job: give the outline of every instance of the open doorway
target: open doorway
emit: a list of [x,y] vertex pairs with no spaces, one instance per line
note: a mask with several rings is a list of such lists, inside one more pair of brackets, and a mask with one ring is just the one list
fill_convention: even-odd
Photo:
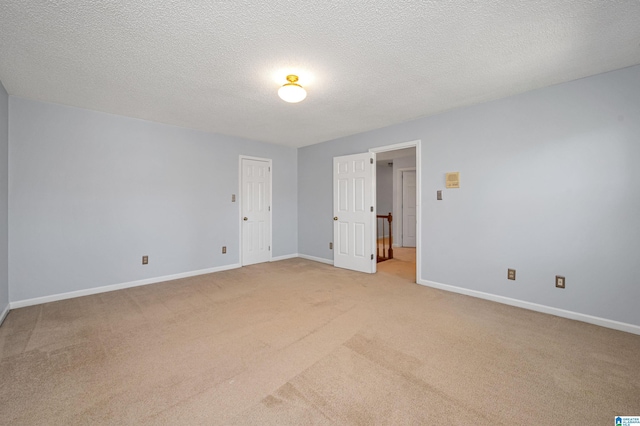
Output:
[[376,213],[377,217],[376,230],[376,255],[378,259],[377,270],[384,273],[389,273],[416,282],[419,272],[419,237],[420,233],[419,198],[419,178],[420,174],[419,147],[420,141],[371,149],[370,152],[376,152]]
[[[411,271],[405,271],[401,275],[410,275],[409,279],[414,283],[421,278],[420,256],[421,252],[421,140],[368,149],[370,152],[333,157],[333,229],[334,233],[333,244],[334,255],[333,264],[338,267],[368,273],[376,273],[378,264],[376,260],[377,244],[387,241],[389,251],[395,251],[399,248],[404,253],[401,257],[395,256],[396,262],[389,256],[389,264],[398,266],[402,257],[410,258],[409,262]],[[404,157],[412,157],[415,169],[414,190],[415,209],[412,217],[405,216],[405,221],[415,220],[415,248],[409,247],[403,242],[403,246],[393,245],[391,231],[405,239],[402,228],[398,228],[397,221],[388,220],[388,241],[383,228],[379,239],[376,221],[377,211],[376,182],[376,159],[379,154],[383,160],[393,158],[397,161]],[[384,212],[382,216],[402,215],[399,205],[392,203],[391,212]],[[398,199],[399,193],[392,193],[392,199]],[[398,184],[392,184],[391,189],[396,188]],[[386,266],[385,269],[393,269],[393,266]],[[408,148],[410,151],[400,151]]]

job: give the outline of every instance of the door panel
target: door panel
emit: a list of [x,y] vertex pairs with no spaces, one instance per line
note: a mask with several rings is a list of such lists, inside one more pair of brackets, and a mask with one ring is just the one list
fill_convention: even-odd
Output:
[[365,257],[366,253],[365,247],[365,243],[366,237],[365,238],[366,230],[365,224],[361,223],[354,223],[354,230],[355,252],[355,256],[360,257]]
[[374,178],[375,168],[371,161],[373,154],[369,153],[359,154],[334,158],[334,266],[369,273],[375,272],[375,260],[371,259],[373,251],[372,240],[375,212],[370,210],[374,203]]
[[270,183],[270,168],[269,161],[263,160],[257,160],[242,158],[241,163],[241,185],[242,223],[241,227],[242,237],[242,253],[241,264],[246,265],[270,261],[271,257],[270,247],[271,243]]
[[361,212],[366,211],[365,202],[365,178],[355,178],[354,181],[354,194],[355,202],[354,211]]
[[348,179],[339,179],[339,197],[338,210],[341,211],[347,211],[348,209],[347,203],[348,191]]

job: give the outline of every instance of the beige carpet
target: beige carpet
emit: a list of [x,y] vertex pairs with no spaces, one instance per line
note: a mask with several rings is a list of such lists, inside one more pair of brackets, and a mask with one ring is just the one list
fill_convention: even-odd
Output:
[[613,425],[614,415],[640,415],[640,336],[620,332],[412,284],[411,255],[380,264],[377,275],[360,274],[301,259],[295,259],[14,310],[0,329],[0,424],[270,424],[583,425]]

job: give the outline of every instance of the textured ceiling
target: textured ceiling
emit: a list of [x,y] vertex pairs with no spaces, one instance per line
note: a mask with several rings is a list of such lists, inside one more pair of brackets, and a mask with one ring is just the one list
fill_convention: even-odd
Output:
[[[0,4],[0,78],[11,95],[81,107],[197,129],[299,147],[400,122],[640,63],[640,0],[547,0],[403,1],[369,0],[334,2],[272,0],[194,1],[141,1],[3,0]],[[285,104],[276,94],[288,71],[299,71],[301,83],[308,89],[308,98],[300,104]]]

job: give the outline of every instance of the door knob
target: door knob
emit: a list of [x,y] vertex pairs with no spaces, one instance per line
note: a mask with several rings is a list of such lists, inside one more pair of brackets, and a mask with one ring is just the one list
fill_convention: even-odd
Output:
[[246,221],[249,219],[246,217],[244,217],[243,220]]
[[333,218],[334,221],[337,221],[338,219],[337,215],[336,217]]

